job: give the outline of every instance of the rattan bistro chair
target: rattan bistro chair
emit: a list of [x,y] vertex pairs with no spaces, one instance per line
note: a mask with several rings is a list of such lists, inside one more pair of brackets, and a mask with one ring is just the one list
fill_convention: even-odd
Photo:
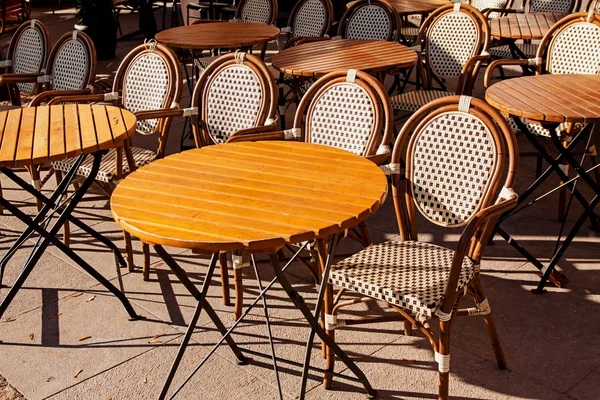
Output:
[[[388,161],[391,152],[388,145],[392,141],[393,131],[393,114],[386,91],[382,84],[368,73],[354,70],[331,72],[318,80],[310,87],[300,102],[295,116],[293,128],[286,130],[267,133],[231,137],[228,142],[254,140],[302,140],[306,142],[334,147],[346,150],[367,158],[377,164],[382,164]],[[355,239],[365,247],[372,243],[365,224],[361,223],[357,228],[348,232],[348,236]],[[243,303],[242,281],[236,282],[236,316],[240,315]],[[315,264],[299,257],[300,262],[309,269],[316,283],[320,282],[320,275]],[[316,255],[311,251],[311,259]],[[288,246],[288,250],[296,251]]]
[[366,40],[374,40],[393,41],[397,40],[400,23],[398,15],[393,7],[386,0],[359,0],[349,7],[340,20],[337,33],[337,37],[345,39]]
[[[487,297],[483,290],[479,273],[481,258],[498,216],[516,205],[517,196],[513,189],[518,166],[518,155],[515,137],[502,116],[484,101],[466,96],[452,96],[436,100],[417,111],[404,126],[395,143],[391,164],[384,169],[392,175],[392,190],[400,237],[372,246],[332,266],[329,283],[340,287],[342,292],[333,300],[333,287],[327,288],[324,302],[326,328],[332,336],[337,328],[361,323],[359,319],[343,320],[337,314],[343,306],[379,299],[388,302],[405,322],[405,332],[409,334],[413,324],[428,338],[433,348],[439,372],[439,399],[448,399],[450,360],[450,330],[456,316],[483,316],[499,368],[507,368]],[[446,228],[463,228],[462,234],[455,249],[419,241],[417,213],[433,224]],[[363,298],[344,302],[339,300],[344,290],[358,292]],[[467,295],[475,300],[475,308],[459,308],[460,302]],[[435,338],[429,322],[439,318],[439,339]],[[327,370],[334,371],[333,355],[327,350]],[[331,387],[331,375],[325,375],[325,387]],[[404,171],[400,160],[407,162]],[[362,322],[372,324],[374,319]]]
[[[64,96],[53,99],[50,104],[69,102],[110,102],[114,105],[122,107],[134,113],[137,118],[137,133],[144,135],[158,134],[156,150],[134,147],[127,141],[123,147],[111,150],[103,157],[96,180],[97,185],[105,194],[110,195],[118,182],[126,175],[137,168],[165,155],[165,151],[169,129],[173,116],[169,113],[173,109],[178,109],[182,90],[182,74],[180,64],[175,54],[167,47],[154,41],[138,46],[125,56],[117,71],[113,85],[113,91],[109,93],[83,96]],[[60,162],[53,162],[52,167],[56,170],[57,179],[61,180],[61,173],[69,171],[75,159],[68,159]],[[129,235],[125,233],[128,268],[133,271],[134,266],[131,242]],[[86,159],[76,173],[80,176],[87,176],[91,171],[91,159]],[[65,223],[65,241],[68,245],[69,229]],[[148,246],[144,244],[144,251],[148,254]]]
[[[172,110],[170,116],[191,116],[194,137],[197,147],[221,144],[231,139],[248,135],[261,137],[276,128],[277,116],[277,87],[273,78],[266,66],[258,57],[241,52],[227,54],[217,58],[202,74],[194,89],[191,102],[192,108],[181,110]],[[221,253],[220,259],[223,293],[223,302],[227,306],[230,302],[226,253]],[[236,293],[242,290],[237,284],[242,279],[238,264],[234,262],[234,278],[236,283]],[[149,278],[149,264],[144,262],[144,280]],[[159,184],[172,184],[158,180]]]
[[[435,11],[424,21],[419,33],[416,50],[419,58],[417,64],[417,78],[422,89],[399,94],[391,98],[393,109],[403,112],[413,112],[429,102],[445,96],[470,94],[476,77],[482,64],[490,59],[488,51],[490,43],[489,27],[487,20],[481,12],[472,6],[465,4],[455,3],[440,7]],[[449,81],[456,83],[456,90],[452,92],[447,90],[446,85]]]

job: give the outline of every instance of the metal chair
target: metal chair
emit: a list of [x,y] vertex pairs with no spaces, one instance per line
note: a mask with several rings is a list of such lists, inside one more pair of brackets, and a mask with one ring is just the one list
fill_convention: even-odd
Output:
[[[516,140],[505,119],[494,109],[483,101],[466,96],[452,96],[436,100],[419,109],[405,124],[396,141],[391,163],[382,169],[392,175],[391,186],[400,236],[382,243],[369,246],[360,252],[332,266],[324,300],[325,328],[332,337],[336,330],[348,325],[389,321],[391,318],[367,319],[342,319],[337,315],[343,307],[373,300],[385,301],[399,313],[398,319],[405,321],[405,333],[410,335],[413,324],[427,337],[433,349],[439,372],[439,399],[448,399],[450,360],[450,329],[457,316],[482,316],[500,369],[507,368],[491,312],[491,308],[482,286],[479,273],[482,254],[499,215],[515,206],[518,197],[513,190],[518,166],[518,157]],[[464,228],[455,249],[419,241],[418,232],[420,225],[418,214],[430,223],[446,228]],[[461,308],[460,301],[467,296],[474,298],[475,307]],[[348,301],[340,300],[345,291],[355,292],[362,296]],[[429,323],[439,318],[439,339],[435,337]],[[334,356],[327,350],[327,371],[334,371]],[[324,384],[327,389],[332,385],[332,374],[326,374]],[[341,288],[334,301],[333,284]]]
[[[435,11],[424,21],[419,33],[416,50],[418,55],[417,70],[418,90],[399,94],[391,98],[392,105],[395,110],[406,112],[414,112],[424,105],[433,100],[446,96],[466,94],[470,94],[476,77],[482,64],[490,60],[488,51],[490,43],[489,27],[487,20],[482,13],[472,6],[465,4],[455,3],[440,7]],[[450,81],[456,82],[456,91],[447,91],[446,85]]]
[[[138,120],[136,133],[144,135],[158,134],[157,148],[153,150],[133,146],[130,139],[122,148],[110,150],[102,159],[96,181],[98,187],[107,195],[111,194],[118,181],[137,168],[165,155],[168,132],[173,118],[172,111],[179,108],[182,88],[182,78],[181,67],[175,54],[167,47],[153,41],[134,48],[122,61],[117,71],[113,85],[113,91],[105,94],[72,96],[62,96],[51,100],[49,104],[69,102],[109,102],[135,113]],[[67,172],[75,159],[68,159],[63,161],[51,163],[59,181],[62,177],[62,172]],[[133,254],[130,236],[125,233],[125,240],[128,266],[130,271],[134,270]],[[91,160],[85,160],[77,172],[81,176],[88,176],[91,170]],[[65,243],[69,242],[69,226],[65,224]],[[144,252],[148,254],[148,246],[144,243]]]
[[[322,77],[311,86],[303,97],[296,112],[293,128],[287,130],[231,137],[227,142],[263,140],[302,140],[306,142],[344,149],[364,157],[378,164],[385,163],[389,158],[391,152],[388,145],[392,141],[393,125],[393,114],[386,91],[382,84],[368,73],[354,70],[347,71],[334,71]],[[347,234],[365,246],[371,245],[371,240],[365,224],[361,224]],[[241,314],[243,298],[241,275],[240,280],[236,280],[236,317]],[[301,257],[297,259],[310,270],[315,282],[319,283],[321,275],[316,265]],[[295,252],[296,250],[288,246],[288,250]]]

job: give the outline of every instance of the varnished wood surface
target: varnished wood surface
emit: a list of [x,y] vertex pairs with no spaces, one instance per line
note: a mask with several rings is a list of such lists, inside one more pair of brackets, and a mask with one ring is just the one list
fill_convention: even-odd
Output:
[[168,29],[157,33],[155,37],[157,41],[171,48],[180,49],[188,49],[207,50],[215,48],[233,48],[250,47],[278,38],[280,30],[275,26],[263,24],[236,22],[212,22],[208,23],[176,27]]
[[512,13],[505,16],[490,20],[490,31],[492,36],[499,38],[533,40],[542,39],[551,27],[558,21],[568,14],[564,13]]
[[581,122],[592,123],[600,121],[600,103],[598,99],[600,92],[600,75],[569,75],[547,74],[545,75],[529,76],[505,80],[492,85],[485,93],[487,102],[500,110],[503,114],[508,115],[523,117],[542,122]]
[[195,249],[200,251],[213,252],[220,250],[275,251],[285,244],[323,238],[353,226],[375,212],[384,201],[387,190],[387,179],[375,164],[350,152],[325,146],[296,142],[263,141],[259,142],[244,142],[209,146],[172,155],[143,167],[132,173],[119,184],[111,198],[112,216],[124,230],[148,243]]
[[[450,2],[447,0],[387,0],[394,8],[399,15],[422,14],[428,14],[441,6],[448,4]],[[349,7],[357,1],[354,1],[347,4],[347,7]]]
[[135,133],[136,119],[132,113],[117,107],[101,105],[77,104],[57,105],[20,108],[0,112],[0,167],[32,166],[107,149],[122,145],[125,139]]
[[417,56],[414,50],[395,42],[379,41],[353,40],[343,39],[345,40],[331,40],[308,43],[286,49],[274,56],[272,60],[273,67],[289,75],[309,77],[318,77],[337,69],[355,69],[368,72],[379,72],[399,68],[411,67],[417,63]]

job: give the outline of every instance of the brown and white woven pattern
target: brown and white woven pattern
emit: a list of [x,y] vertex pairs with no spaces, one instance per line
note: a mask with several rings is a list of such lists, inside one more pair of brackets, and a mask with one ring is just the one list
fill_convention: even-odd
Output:
[[310,125],[310,137],[312,143],[321,144],[346,150],[361,156],[365,154],[366,146],[373,130],[374,118],[374,104],[367,92],[357,84],[349,83],[339,83],[332,86],[313,101]]
[[531,0],[529,10],[530,13],[543,12],[568,13],[572,11],[572,0]]
[[[533,58],[536,56],[538,48],[538,44],[532,43],[516,43],[516,45],[523,54],[528,58]],[[513,58],[512,54],[508,45],[501,45],[503,46],[492,47],[489,51],[491,55],[495,58]]]
[[[339,286],[379,300],[383,300],[427,317],[432,317],[443,301],[454,251],[428,243],[412,241],[401,241],[397,238],[383,243],[372,245],[352,256],[332,266],[329,282]],[[476,268],[472,261],[465,257],[456,290],[464,288],[473,278]]]
[[[527,128],[531,134],[539,136],[547,137],[551,137],[551,134],[549,130],[538,124],[531,122],[524,118],[520,120],[522,120]],[[562,123],[556,128],[557,136],[561,138],[565,137],[567,133],[567,127],[566,123]],[[521,131],[517,125],[512,118],[508,118],[507,120],[510,127],[516,132]]]
[[469,113],[461,112],[447,112],[439,115],[430,121],[410,140],[415,142],[412,157],[412,169],[410,178],[416,207],[429,221],[442,226],[453,226],[465,224],[477,210],[488,183],[495,160],[495,145],[490,131],[482,121]]
[[271,13],[270,4],[268,0],[248,0],[244,5],[241,11],[241,22],[259,23],[268,24],[271,22]]
[[381,7],[374,5],[367,5],[356,10],[349,18],[344,35],[345,39],[366,40],[387,40],[392,22],[386,11]]
[[[124,87],[123,102],[125,108],[132,112],[155,110],[161,109],[166,106],[165,99],[168,93],[169,76],[166,64],[162,57],[154,53],[145,53],[130,63],[124,82]],[[152,120],[143,120],[137,122],[137,130],[143,134],[147,134],[154,133],[158,124],[157,118]]]
[[[107,154],[103,156],[100,165],[96,180],[107,183],[112,183],[116,176],[117,158],[116,149],[111,149]],[[132,152],[136,167],[137,168],[150,163],[156,159],[156,153],[151,150],[134,147],[131,147]],[[68,172],[78,158],[71,158],[64,160],[51,163],[53,168],[59,171]],[[86,177],[90,175],[93,163],[93,157],[87,157],[78,168],[77,175]],[[129,166],[123,151],[123,174],[129,173]]]
[[457,78],[459,77],[463,67],[470,57],[474,56],[479,37],[479,29],[476,22],[465,13],[457,12],[450,12],[439,17],[430,27],[427,35],[426,46],[428,62],[432,70],[437,76],[445,78]]
[[90,67],[90,56],[81,42],[75,40],[71,40],[64,43],[62,47],[57,52],[52,70],[52,86],[53,90],[71,90],[84,89],[86,85],[87,72]]
[[[23,31],[17,42],[13,56],[13,73],[34,73],[38,72],[42,69],[43,53],[43,44],[44,42],[39,31],[33,28],[28,28]],[[35,86],[35,83],[19,83],[17,86],[20,92],[27,94],[32,94]]]
[[[469,3],[480,11],[488,9],[501,9],[506,7],[508,0],[473,0]],[[493,12],[489,14],[488,18],[492,19],[497,18],[501,15],[497,12]]]
[[432,101],[443,97],[455,95],[457,93],[437,90],[420,90],[418,91],[405,92],[399,95],[394,96],[390,98],[394,110],[414,112],[426,104]]
[[207,100],[208,114],[205,121],[209,132],[216,143],[223,143],[236,131],[256,126],[258,116],[262,102],[262,87],[259,78],[253,70],[243,65],[232,65],[214,73],[207,89]]
[[326,10],[324,4],[318,0],[308,0],[299,8],[292,25],[293,28],[292,37],[300,36],[313,37],[320,36],[326,23]]
[[549,59],[548,72],[555,74],[596,74],[600,73],[600,27],[594,24],[586,22],[582,22],[569,25],[558,33],[552,42],[551,53],[548,55]]

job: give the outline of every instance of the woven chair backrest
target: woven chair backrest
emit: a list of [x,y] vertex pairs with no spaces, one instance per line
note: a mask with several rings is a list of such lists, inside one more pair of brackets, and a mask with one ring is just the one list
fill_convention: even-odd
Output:
[[243,22],[269,24],[276,24],[278,10],[276,1],[272,0],[241,0],[236,10],[235,19]]
[[[484,12],[482,11],[489,9],[503,9],[507,8],[511,0],[472,0],[468,3],[480,11]],[[497,12],[493,12],[489,14],[488,18],[493,19],[499,17],[501,13]]]
[[530,0],[528,12],[533,13],[544,12],[567,13],[571,13],[576,9],[577,5],[577,0]]
[[[49,35],[47,30],[43,24],[38,20],[33,19],[24,23],[16,30],[10,43],[6,59],[12,61],[12,68],[9,72],[18,73],[39,73],[45,67],[49,53]],[[33,83],[19,83],[17,86],[20,92],[27,94],[33,94],[37,88],[37,84]]]
[[341,20],[338,30],[338,35],[345,39],[366,40],[379,40],[388,41],[396,39],[399,24],[397,15],[393,8],[386,2],[378,0],[359,0],[347,9]]
[[76,90],[83,89],[93,84],[95,78],[96,60],[96,53],[94,45],[89,36],[84,33],[75,30],[62,36],[57,42],[51,52],[46,73],[52,76],[51,86],[53,90]]
[[331,24],[331,20],[333,16],[333,7],[330,0],[304,0],[297,3],[290,15],[288,26],[292,28],[291,37],[322,37],[327,33]]

